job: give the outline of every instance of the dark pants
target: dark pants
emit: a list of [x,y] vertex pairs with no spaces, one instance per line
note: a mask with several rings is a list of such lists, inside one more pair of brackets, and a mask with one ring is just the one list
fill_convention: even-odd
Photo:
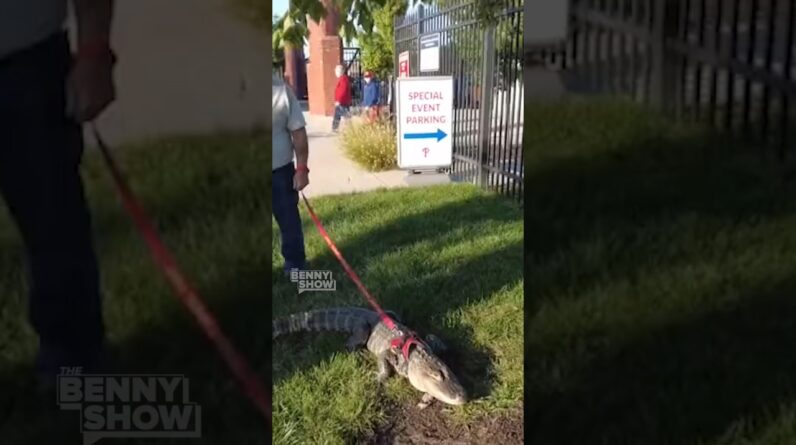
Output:
[[276,219],[280,229],[282,254],[285,261],[285,271],[295,268],[304,269],[306,260],[302,226],[298,208],[299,200],[298,192],[293,187],[293,179],[295,172],[294,166],[292,162],[284,166],[272,171],[272,202],[273,214]]
[[81,127],[65,117],[65,79],[71,62],[68,44],[65,35],[58,35],[33,47],[0,60],[0,191],[21,234],[27,253],[30,286],[29,305],[30,320],[39,337],[40,347],[36,367],[41,374],[53,375],[63,366],[82,366],[90,369],[101,352],[104,335],[97,263],[93,246],[91,224],[79,171],[83,148]]
[[335,131],[339,128],[339,124],[342,117],[350,118],[350,107],[346,106],[336,105],[335,109],[332,126],[333,131]]

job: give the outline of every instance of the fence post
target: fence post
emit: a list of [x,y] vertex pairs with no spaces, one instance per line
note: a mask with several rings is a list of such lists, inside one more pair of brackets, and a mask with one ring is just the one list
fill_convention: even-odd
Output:
[[653,0],[651,40],[651,55],[650,96],[652,105],[664,111],[670,111],[676,93],[678,76],[676,64],[680,62],[677,57],[673,57],[672,53],[667,44],[668,39],[677,35],[678,27],[678,13],[680,5],[680,0]]
[[483,59],[481,82],[480,101],[479,105],[480,111],[479,117],[477,182],[479,186],[486,186],[489,172],[486,168],[489,143],[493,98],[495,66],[494,62],[495,54],[495,29],[494,25],[490,25],[484,30]]

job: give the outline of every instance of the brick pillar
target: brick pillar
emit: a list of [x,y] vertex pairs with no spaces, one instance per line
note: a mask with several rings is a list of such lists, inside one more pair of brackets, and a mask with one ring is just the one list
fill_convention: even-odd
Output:
[[337,81],[334,72],[335,66],[342,63],[342,42],[338,34],[338,25],[339,15],[333,5],[333,0],[321,0],[327,10],[327,16],[318,23],[309,20],[308,26],[309,34],[309,63],[307,71],[308,83],[309,109],[310,114],[330,116],[334,114],[334,91]]

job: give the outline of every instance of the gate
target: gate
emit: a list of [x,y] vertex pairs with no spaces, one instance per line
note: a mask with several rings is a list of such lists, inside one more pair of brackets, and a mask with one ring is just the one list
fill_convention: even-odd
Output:
[[[399,54],[409,52],[410,76],[452,76],[454,85],[453,163],[449,172],[454,180],[476,183],[483,187],[513,197],[522,203],[524,170],[522,145],[524,90],[522,75],[523,47],[523,0],[503,0],[495,24],[487,26],[475,20],[475,2],[471,0],[449,0],[437,2],[440,6],[419,5],[395,22],[395,66],[397,71]],[[430,73],[421,73],[419,69],[419,43],[421,36],[440,34],[440,70]]]
[[351,81],[352,97],[352,106],[357,109],[361,104],[363,97],[363,76],[364,72],[362,68],[361,59],[361,52],[360,48],[350,47],[345,47],[343,50],[343,64]]
[[740,134],[754,142],[775,149],[781,159],[793,151],[796,140],[793,135],[796,122],[793,104],[796,99],[796,0],[572,0],[572,33],[566,45],[532,54],[533,58],[561,70],[570,89],[585,92],[622,94],[653,105],[679,118],[703,122],[723,131]]

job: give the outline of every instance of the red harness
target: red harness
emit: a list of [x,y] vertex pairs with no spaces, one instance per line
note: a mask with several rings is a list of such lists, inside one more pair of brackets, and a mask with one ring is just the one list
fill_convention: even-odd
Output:
[[400,349],[402,354],[404,358],[408,360],[410,351],[412,345],[417,345],[419,346],[425,344],[413,333],[411,331],[409,335],[403,335],[391,341],[391,347],[394,349]]

